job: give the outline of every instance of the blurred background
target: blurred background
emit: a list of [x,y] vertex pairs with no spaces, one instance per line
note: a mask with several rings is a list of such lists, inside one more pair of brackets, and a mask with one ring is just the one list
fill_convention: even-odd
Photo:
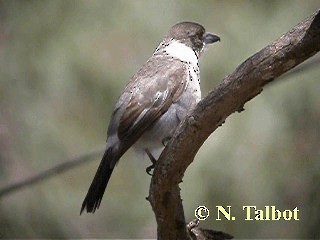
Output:
[[[171,26],[180,21],[196,21],[221,37],[222,41],[212,46],[201,60],[202,91],[205,95],[247,58],[280,36],[319,8],[320,0],[264,1],[104,1],[97,0],[91,1],[9,1],[0,1],[0,189],[8,185],[25,179],[53,166],[91,151],[104,144],[109,120],[114,104],[124,85],[152,53]],[[261,94],[245,105],[246,112],[233,114],[205,143],[188,169],[181,185],[186,220],[193,219],[196,206],[204,205],[211,210],[209,219],[200,223],[202,227],[225,231],[239,238],[319,238],[320,212],[320,102],[320,65],[313,65],[289,74],[267,86]],[[148,194],[150,178],[145,172],[145,168],[150,165],[150,161],[138,159],[133,151],[128,151],[118,165],[110,181],[99,210],[94,214],[79,215],[80,207],[100,160],[101,155],[89,162],[42,182],[4,196],[0,200],[0,238],[156,238],[156,224],[153,212],[145,198]],[[274,205],[281,210],[298,208],[300,221],[244,221],[243,205],[254,205],[263,209],[265,205]],[[216,205],[231,206],[237,221],[216,220]],[[310,61],[318,61],[316,56]]]

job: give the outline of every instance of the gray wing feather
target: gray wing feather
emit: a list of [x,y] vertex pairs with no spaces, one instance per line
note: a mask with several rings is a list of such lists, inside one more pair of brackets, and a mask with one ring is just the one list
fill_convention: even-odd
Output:
[[178,60],[163,57],[161,58],[154,56],[146,62],[144,66],[133,76],[131,80],[126,86],[117,103],[111,119],[108,131],[109,138],[117,133],[117,138],[121,141],[130,142],[131,145],[142,135],[144,131],[154,123],[160,116],[166,112],[173,102],[177,101],[185,89],[186,85],[186,77],[187,71],[185,65]]

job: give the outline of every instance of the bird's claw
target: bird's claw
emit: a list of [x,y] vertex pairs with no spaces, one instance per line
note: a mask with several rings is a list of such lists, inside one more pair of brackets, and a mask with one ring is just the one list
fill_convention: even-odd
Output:
[[146,173],[151,176],[153,176],[152,172],[151,174],[150,172],[154,169],[155,165],[156,164],[154,164],[150,165],[150,166],[146,168]]
[[169,141],[170,141],[171,137],[164,137],[166,138],[162,139],[162,145],[165,147]]
[[146,168],[146,171],[148,175],[152,176],[154,175],[150,173],[152,169],[153,170],[155,167],[155,165],[157,161],[156,160],[153,156],[148,149],[145,149],[145,151],[152,163],[152,165],[150,165],[150,166]]

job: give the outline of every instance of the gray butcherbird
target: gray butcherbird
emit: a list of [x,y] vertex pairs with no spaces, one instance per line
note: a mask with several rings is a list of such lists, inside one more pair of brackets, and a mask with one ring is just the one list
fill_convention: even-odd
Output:
[[147,153],[151,160],[157,159],[163,148],[163,143],[166,139],[170,139],[179,123],[201,98],[200,81],[199,58],[206,45],[220,40],[219,37],[211,33],[206,33],[204,27],[197,23],[191,22],[182,22],[173,26],[167,35],[156,49],[153,54],[136,74],[130,79],[115,106],[109,125],[105,152],[82,205],[80,215],[85,208],[89,212],[94,213],[100,204],[107,185],[113,170],[116,164],[123,154],[132,146],[140,153]]

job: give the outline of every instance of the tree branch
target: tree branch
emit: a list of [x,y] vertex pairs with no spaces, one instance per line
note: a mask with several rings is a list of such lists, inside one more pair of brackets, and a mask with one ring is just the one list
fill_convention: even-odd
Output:
[[60,174],[77,166],[84,163],[95,159],[94,157],[100,155],[103,150],[103,148],[98,148],[100,149],[92,150],[92,151],[77,157],[68,160],[41,172],[31,177],[16,183],[14,183],[5,187],[1,189],[0,190],[0,199],[6,195],[14,192],[41,181],[45,180],[58,174]]
[[263,86],[274,80],[278,77],[312,56],[320,50],[320,14],[318,10],[275,41],[243,62],[233,73],[228,76],[214,89],[205,98],[201,100],[193,111],[181,122],[174,135],[162,153],[156,165],[150,186],[149,199],[156,217],[158,227],[157,231],[158,239],[188,239],[184,214],[179,185],[187,168],[193,160],[197,152],[209,135],[224,123],[225,119],[231,114],[237,111],[242,112],[244,104],[263,91]]

